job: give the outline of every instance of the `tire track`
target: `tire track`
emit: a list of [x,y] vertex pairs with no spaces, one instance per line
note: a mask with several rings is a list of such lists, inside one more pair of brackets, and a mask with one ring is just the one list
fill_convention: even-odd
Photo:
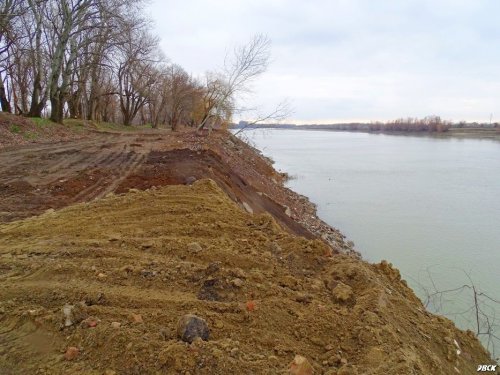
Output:
[[136,153],[133,158],[132,162],[128,165],[118,177],[114,179],[110,186],[106,188],[96,197],[97,199],[101,198],[107,194],[116,190],[121,183],[131,174],[138,170],[146,160],[148,155],[147,153]]
[[[74,202],[79,202],[84,201],[91,200],[94,195],[105,185],[107,180],[114,177],[113,173],[110,175],[105,175],[97,179],[94,183],[83,190],[76,195],[72,200]],[[114,164],[113,163],[126,157],[122,152],[118,151],[114,151],[107,154],[105,158],[98,162],[94,162],[93,165],[86,169],[87,173],[88,172],[98,171],[104,169],[112,169],[108,167]]]
[[100,135],[97,139],[72,141],[57,144],[31,145],[12,150],[0,150],[0,222],[6,222],[38,214],[50,208],[57,209],[71,204],[100,198],[113,191],[132,173],[136,171],[146,160],[152,147],[160,142],[141,139],[139,145],[136,134]]

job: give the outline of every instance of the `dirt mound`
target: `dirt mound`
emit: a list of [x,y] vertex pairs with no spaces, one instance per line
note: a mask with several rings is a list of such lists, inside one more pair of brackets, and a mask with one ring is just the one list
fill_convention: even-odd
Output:
[[[228,197],[212,180],[200,180],[189,186],[171,186],[108,196],[98,201],[74,205],[55,212],[51,210],[40,216],[0,225],[0,368],[3,374],[275,374],[286,373],[296,355],[303,356],[312,365],[315,374],[473,374],[480,363],[489,363],[489,357],[472,333],[457,330],[451,321],[428,313],[394,268],[386,263],[371,265],[349,256],[335,254],[324,242],[297,237],[283,230],[269,214],[249,214]],[[197,339],[189,344],[178,337],[178,321],[187,314],[194,314],[208,324],[208,341]],[[304,359],[298,357],[294,366]]]
[[283,206],[277,203],[248,184],[242,176],[233,172],[227,163],[223,162],[220,156],[211,150],[196,151],[189,149],[177,149],[168,151],[151,151],[145,163],[119,185],[115,192],[122,193],[132,188],[145,190],[155,186],[186,184],[190,178],[194,181],[204,178],[210,178],[217,182],[218,186],[222,188],[231,199],[246,207],[253,213],[269,213],[282,225],[293,233],[312,239],[314,235],[286,214]]

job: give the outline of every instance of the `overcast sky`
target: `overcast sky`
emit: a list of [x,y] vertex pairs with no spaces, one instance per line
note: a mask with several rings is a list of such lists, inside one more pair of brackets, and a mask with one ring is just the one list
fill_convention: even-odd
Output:
[[236,45],[245,43],[258,33],[265,33],[272,41],[272,62],[267,72],[255,83],[252,103],[270,107],[288,97],[294,109],[291,121],[312,123],[363,120],[385,120],[408,116],[421,117],[434,114],[450,120],[471,120],[488,121],[492,112],[494,121],[500,119],[500,0],[494,0],[194,0],[152,0],[149,13],[155,22],[155,32],[160,37],[163,51],[171,61],[179,64],[196,77],[221,66],[226,52]]

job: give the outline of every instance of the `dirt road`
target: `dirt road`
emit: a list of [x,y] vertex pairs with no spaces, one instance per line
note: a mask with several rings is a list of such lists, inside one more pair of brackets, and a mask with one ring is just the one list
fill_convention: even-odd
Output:
[[[235,201],[256,213],[269,212],[290,232],[310,238],[316,237],[311,231],[305,229],[287,211],[287,207],[295,205],[300,206],[301,202],[295,203],[296,195],[284,196],[281,191],[276,189],[274,181],[283,178],[261,159],[256,159],[251,149],[241,146],[240,152],[236,154],[221,142],[221,134],[208,137],[190,132],[172,134],[168,132],[155,131],[148,133],[99,133],[91,138],[51,144],[28,145],[0,150],[0,222],[7,222],[39,214],[49,209],[56,209],[80,202],[86,202],[103,197],[110,192],[124,193],[133,188],[146,189],[151,187],[185,183],[203,178],[212,178]],[[228,143],[236,148],[234,139]],[[340,244],[344,241],[339,236]]]
[[[119,183],[143,164],[146,159],[153,144],[159,141],[157,135],[140,137],[132,135],[98,134],[96,138],[44,145],[29,145],[14,149],[5,149],[0,152],[0,193],[3,198],[0,202],[0,220],[4,222],[37,214],[51,208],[56,209],[73,203],[86,201],[101,197],[114,190]],[[138,143],[140,139],[146,140],[142,144]]]

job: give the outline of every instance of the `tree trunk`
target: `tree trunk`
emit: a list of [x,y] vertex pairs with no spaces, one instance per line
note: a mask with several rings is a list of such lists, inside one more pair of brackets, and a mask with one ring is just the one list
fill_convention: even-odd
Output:
[[58,94],[53,96],[52,95],[50,99],[51,105],[51,113],[50,120],[54,122],[62,124],[63,122],[63,102]]
[[2,78],[0,76],[0,102],[2,111],[5,112],[11,113],[11,106],[9,100],[7,99],[6,92],[3,82]]
[[45,98],[40,99],[41,89],[42,91],[41,82],[41,78],[38,73],[35,76],[35,80],[34,82],[32,95],[30,108],[28,114],[29,117],[41,117],[41,113],[45,105]]

